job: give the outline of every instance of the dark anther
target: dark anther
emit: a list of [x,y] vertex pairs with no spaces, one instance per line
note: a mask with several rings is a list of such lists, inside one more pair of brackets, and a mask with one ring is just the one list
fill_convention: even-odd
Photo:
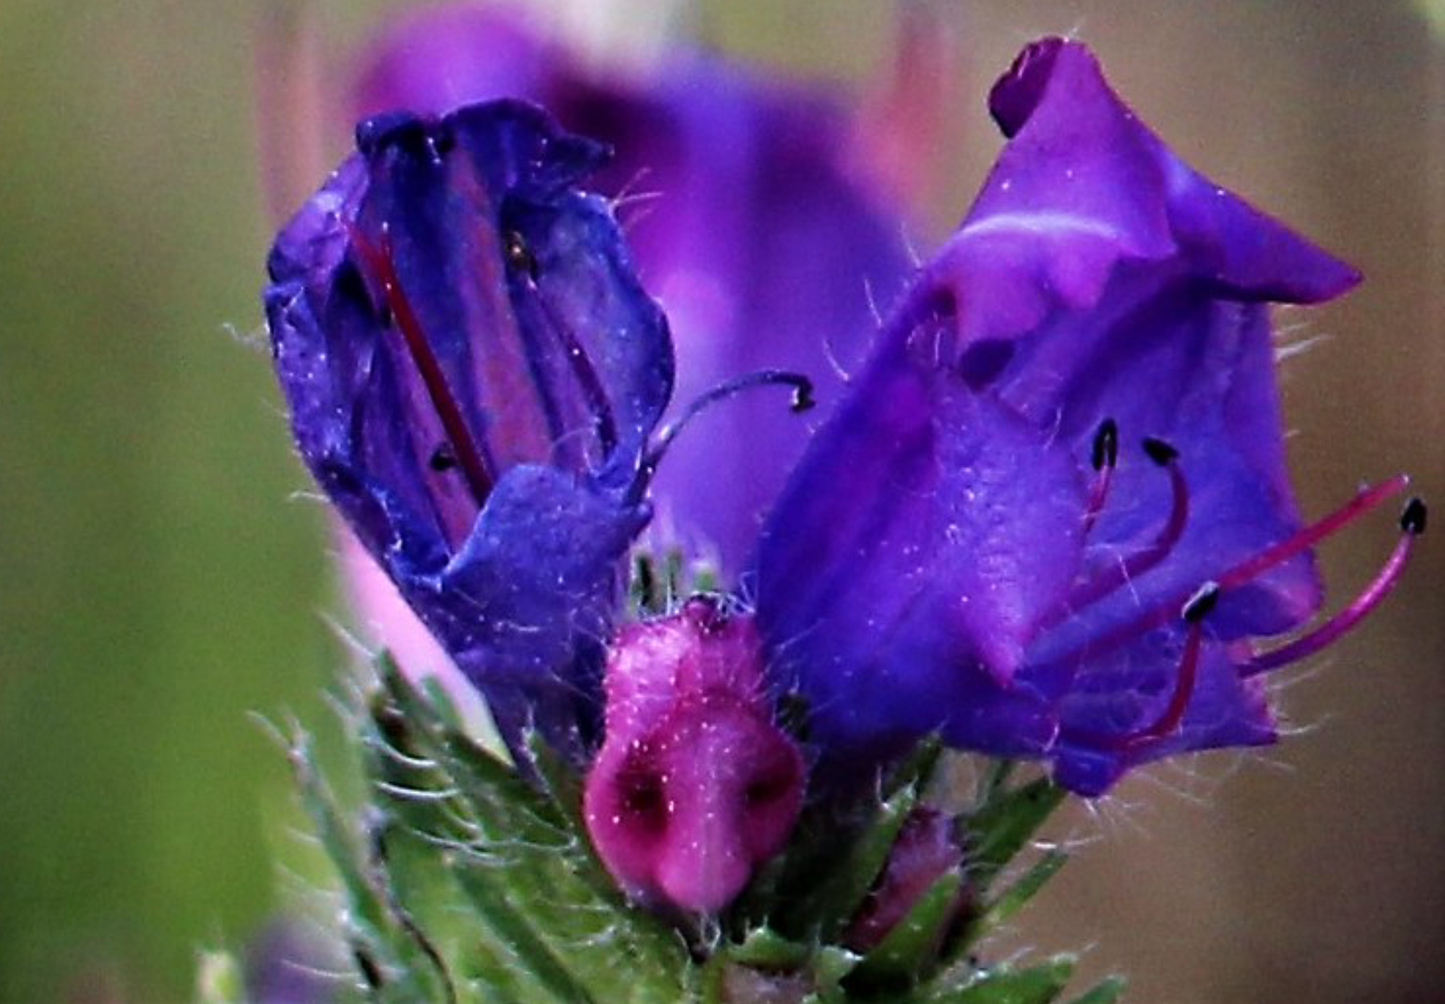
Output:
[[806,411],[814,407],[816,403],[813,384],[808,378],[800,374],[800,380],[794,387],[790,409],[795,413]]
[[1094,471],[1102,470],[1105,466],[1112,467],[1117,463],[1118,445],[1118,427],[1114,419],[1106,418],[1099,426],[1093,439],[1091,461]]
[[386,303],[382,303],[377,311],[379,324],[385,328],[389,328],[393,326],[394,322],[394,316],[390,305]]
[[1182,617],[1187,623],[1196,624],[1203,620],[1216,606],[1221,592],[1220,586],[1214,582],[1208,582],[1199,588],[1185,603],[1182,610]]
[[1153,437],[1146,437],[1143,441],[1143,448],[1147,456],[1154,462],[1160,466],[1167,466],[1179,457],[1179,451],[1167,441]]
[[533,282],[537,280],[539,272],[538,262],[520,233],[514,230],[507,230],[503,236],[504,255],[508,266],[523,273]]
[[1420,497],[1413,497],[1407,503],[1400,518],[1400,527],[1404,532],[1417,536],[1423,533],[1426,529],[1428,511],[1425,502]]
[[458,461],[449,444],[441,443],[433,451],[428,462],[430,469],[439,473],[449,471],[458,466]]

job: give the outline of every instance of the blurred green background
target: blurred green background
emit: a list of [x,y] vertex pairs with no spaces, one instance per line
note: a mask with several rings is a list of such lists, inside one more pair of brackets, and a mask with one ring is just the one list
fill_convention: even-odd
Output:
[[[335,611],[320,507],[291,497],[306,484],[290,452],[265,356],[245,344],[261,333],[256,295],[269,226],[257,166],[254,36],[262,18],[295,5],[245,0],[5,0],[0,5],[0,567],[0,999],[170,1001],[188,997],[197,948],[220,941],[243,945],[282,904],[273,849],[289,857],[287,788],[280,757],[246,713],[256,710],[324,721],[320,692],[343,657],[321,617]],[[1284,370],[1293,459],[1306,512],[1321,513],[1363,480],[1408,468],[1425,494],[1445,500],[1445,55],[1423,3],[1345,0],[1225,0],[1155,3],[934,2],[957,35],[950,127],[939,142],[938,225],[960,215],[998,143],[981,110],[985,88],[1023,42],[1042,32],[1072,32],[1092,43],[1133,105],[1193,163],[1362,266],[1371,281],[1341,304],[1309,314],[1307,333],[1331,336]],[[1092,812],[1076,812],[1070,836],[1096,841],[1022,920],[1012,946],[1092,947],[1091,967],[1130,972],[1136,1001],[1437,1001],[1445,981],[1445,547],[1436,535],[1393,602],[1285,699],[1304,734],[1258,758],[1214,757],[1135,780]],[[770,66],[862,85],[885,62],[893,5],[875,0],[714,0],[692,21],[704,41]],[[356,47],[392,4],[314,3],[327,85],[340,95]],[[1384,518],[1326,545],[1323,567],[1340,598],[1366,579],[1393,539]],[[339,150],[348,130],[336,121],[320,146]]]

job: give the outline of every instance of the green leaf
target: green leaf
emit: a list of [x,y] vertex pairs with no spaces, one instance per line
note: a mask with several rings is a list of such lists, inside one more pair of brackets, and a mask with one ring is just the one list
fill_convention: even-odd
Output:
[[1045,778],[1040,778],[1016,788],[994,791],[994,796],[968,818],[966,829],[968,834],[967,858],[972,882],[976,889],[984,891],[991,881],[1026,845],[1051,814],[1062,804],[1066,792]]
[[927,786],[943,752],[942,740],[936,735],[931,735],[919,741],[914,747],[892,770],[885,779],[882,788],[882,796],[885,801],[905,787],[910,787],[921,793]]
[[991,760],[979,785],[977,802],[980,806],[990,802],[1005,789],[1007,783],[1019,764],[1018,760],[1001,758]]
[[581,780],[538,732],[528,731],[523,740],[532,763],[555,812],[566,828],[579,837],[574,843],[579,861],[597,889],[605,894],[613,890],[614,886],[604,867],[591,848],[590,841],[579,838],[587,832],[583,809],[583,788]]
[[1123,977],[1111,975],[1072,1001],[1071,1004],[1115,1004],[1121,997],[1127,985],[1127,981]]
[[881,799],[860,822],[850,825],[823,811],[805,815],[796,829],[789,850],[761,874],[735,911],[735,916],[749,920],[774,913],[775,926],[787,936],[804,939],[818,938],[825,942],[835,941],[861,905],[885,865],[902,826],[919,803],[939,758],[941,746],[935,736],[921,741],[881,784]]
[[508,952],[556,999],[569,1002],[589,1002],[594,1000],[583,984],[531,925],[526,915],[526,906],[531,905],[524,896],[521,908],[512,901],[510,885],[503,877],[506,869],[494,869],[484,864],[459,863],[452,869],[456,879],[471,901],[477,913],[494,933],[500,945]]
[[476,812],[476,822],[490,840],[520,839],[542,843],[566,843],[569,839],[564,822],[549,800],[525,782],[512,768],[463,733],[449,727],[404,676],[388,655],[384,654],[377,660],[377,670],[386,692],[411,730],[410,734],[419,754],[435,762],[445,772]]
[[[614,988],[620,969],[627,972],[627,998],[608,989],[610,999],[671,1002],[680,998],[691,969],[681,938],[661,920],[626,903],[590,850],[580,816],[580,789],[565,767],[534,736],[528,741],[540,784],[535,787],[465,735],[446,725],[387,659],[377,666],[387,694],[408,726],[416,755],[434,764],[442,780],[432,779],[432,789],[445,795],[432,810],[452,799],[472,831],[461,840],[452,835],[449,866],[471,906],[501,942],[502,949],[546,985],[548,992],[570,1001],[586,987]],[[437,853],[440,860],[450,830],[422,829],[443,839]],[[382,792],[426,803],[414,793],[387,789]]]
[[984,933],[1001,925],[1027,903],[1066,862],[1069,857],[1063,852],[1055,850],[1046,853],[1003,893],[991,902],[980,914],[970,927],[968,941],[975,941]]
[[371,988],[373,998],[382,1002],[403,1002],[444,999],[442,988],[434,985],[434,962],[413,932],[399,925],[384,886],[385,878],[349,826],[317,766],[310,736],[298,728],[287,751],[303,806],[311,818],[322,847],[339,876],[347,906],[344,933],[360,975]]
[[761,969],[790,971],[799,969],[807,963],[812,953],[810,946],[784,937],[773,929],[764,927],[753,930],[742,944],[728,949],[726,954],[739,963]]
[[836,829],[830,846],[827,831],[821,832],[810,857],[799,873],[780,884],[780,912],[776,926],[786,934],[797,937],[819,936],[824,941],[834,941],[859,907],[881,872],[904,823],[917,804],[919,796],[915,787],[904,787],[876,808],[871,817],[852,840],[840,848]]
[[861,960],[861,956],[841,946],[830,945],[823,947],[817,952],[813,961],[813,972],[815,986],[820,997],[825,1001],[846,1000],[846,994],[842,988],[842,982],[846,977]]

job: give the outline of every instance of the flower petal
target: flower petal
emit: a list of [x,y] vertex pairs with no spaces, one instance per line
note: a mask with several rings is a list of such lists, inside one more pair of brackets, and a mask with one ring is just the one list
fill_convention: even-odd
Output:
[[1278,737],[1273,717],[1260,679],[1240,679],[1237,661],[1226,644],[1206,643],[1189,703],[1179,729],[1166,737],[1125,745],[1102,742],[1098,730],[1105,726],[1116,736],[1145,727],[1157,717],[1169,700],[1182,645],[1176,632],[1158,631],[1106,659],[1097,660],[1074,678],[1058,705],[1061,719],[1060,741],[1050,753],[1055,781],[1086,797],[1102,794],[1129,769],[1164,757],[1198,750],[1268,744]]
[[[918,351],[931,351],[930,320],[913,329],[905,319],[900,329],[887,332],[889,351],[875,361],[840,414],[823,429],[765,528],[756,565],[757,613],[782,671],[795,673],[814,706],[814,728],[850,742],[876,742],[893,732],[925,733],[968,711],[941,696],[974,685],[970,674],[983,671],[997,691],[1018,669],[1035,624],[1073,578],[1079,561],[1083,491],[1073,460],[1007,407],[967,391],[950,372],[917,360]],[[1046,740],[1053,731],[1045,721],[1038,728]]]
[[[959,363],[972,386],[996,394],[1088,458],[1094,432],[1105,418],[1115,419],[1127,444],[1149,436],[1165,439],[1180,451],[1196,510],[1175,560],[1148,582],[1140,606],[1193,587],[1210,563],[1220,568],[1288,535],[1299,525],[1284,466],[1267,310],[1268,301],[1311,303],[1339,294],[1359,280],[1354,271],[1187,167],[1110,91],[1092,54],[1081,45],[1048,38],[1029,47],[993,90],[991,107],[1010,140],[963,225],[928,273],[960,303]],[[1142,545],[1168,511],[1169,483],[1127,455],[1091,548],[1107,560]],[[1306,555],[1224,603],[1220,623],[1238,618],[1238,630],[1281,631],[1298,622],[1318,604],[1318,584]]]
[[[1077,44],[1049,38],[1028,48],[992,93],[992,109],[1009,140],[974,206],[885,330],[866,377],[815,440],[767,526],[758,555],[758,616],[774,654],[813,703],[814,727],[837,758],[867,756],[936,728],[954,745],[1002,755],[1047,755],[1069,786],[1097,794],[1130,765],[1173,751],[1269,740],[1273,723],[1256,687],[1237,681],[1227,643],[1295,628],[1319,605],[1319,586],[1308,551],[1224,592],[1209,617],[1204,657],[1179,730],[1163,739],[1124,744],[1096,739],[1145,729],[1174,689],[1185,633],[1177,613],[1191,593],[1236,563],[1292,535],[1300,525],[1285,468],[1268,312],[1270,301],[1310,303],[1338,294],[1358,280],[1354,271],[1192,170],[1163,145],[1109,89],[1092,54]],[[1113,424],[1123,445],[1108,478],[1090,472],[1098,431]],[[938,475],[945,458],[968,476]],[[1088,505],[1080,484],[1095,478]]]

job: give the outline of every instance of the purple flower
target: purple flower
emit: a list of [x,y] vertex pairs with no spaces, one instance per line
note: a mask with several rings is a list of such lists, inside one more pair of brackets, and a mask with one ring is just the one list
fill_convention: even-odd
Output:
[[[1009,142],[961,228],[917,278],[838,413],[816,436],[764,529],[755,560],[757,617],[775,666],[810,699],[812,738],[835,765],[883,758],[935,729],[953,746],[999,755],[1046,758],[1059,782],[1082,794],[1098,795],[1134,764],[1189,750],[1272,742],[1277,732],[1259,674],[1322,647],[1358,619],[1393,585],[1413,531],[1366,594],[1314,633],[1271,653],[1256,641],[1300,628],[1322,601],[1310,550],[1317,540],[1403,486],[1390,481],[1303,531],[1286,475],[1267,304],[1325,301],[1354,285],[1357,273],[1187,167],[1110,90],[1087,48],[1051,38],[1029,46],[991,93],[990,109]],[[1412,503],[1403,522],[1408,532],[1423,528],[1423,507]]]
[[[418,113],[442,113],[464,102],[508,96],[527,98],[548,109],[563,125],[613,145],[617,156],[594,176],[596,191],[617,198],[642,282],[665,305],[678,347],[677,398],[687,402],[743,372],[771,368],[805,372],[813,381],[820,414],[826,414],[843,390],[828,353],[850,368],[860,358],[877,325],[868,298],[885,305],[894,300],[908,271],[900,214],[848,170],[852,124],[833,94],[770,81],[709,55],[674,47],[654,62],[626,68],[601,66],[546,36],[521,10],[498,5],[444,4],[424,9],[391,29],[368,60],[358,90],[361,116],[403,107]],[[806,444],[810,426],[780,408],[735,406],[714,409],[674,445],[656,478],[654,496],[686,538],[714,546],[731,572],[741,569],[765,513]]]
[[400,114],[369,120],[357,128],[358,149],[278,235],[268,263],[272,282],[264,296],[276,363],[302,459],[368,550],[486,698],[504,736],[512,742],[531,719],[561,748],[575,752],[598,718],[601,646],[610,628],[620,561],[646,520],[644,451],[672,390],[672,356],[665,318],[637,282],[608,203],[575,187],[604,159],[601,146],[563,132],[535,107],[496,101],[432,119]]

